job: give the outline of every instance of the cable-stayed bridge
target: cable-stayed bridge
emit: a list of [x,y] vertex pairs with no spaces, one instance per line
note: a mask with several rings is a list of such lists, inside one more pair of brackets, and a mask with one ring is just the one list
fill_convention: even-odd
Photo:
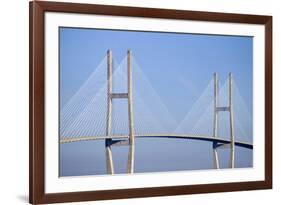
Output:
[[221,84],[218,79],[218,75],[215,73],[196,102],[181,121],[176,120],[171,111],[167,107],[138,64],[130,51],[128,51],[126,56],[120,64],[116,63],[112,57],[112,53],[109,49],[106,56],[99,65],[74,95],[65,103],[61,106],[60,113],[60,143],[71,143],[89,140],[104,140],[106,149],[107,171],[110,174],[114,174],[114,168],[112,146],[129,146],[127,169],[128,173],[134,173],[135,143],[135,139],[144,138],[188,139],[206,141],[212,143],[213,147],[213,154],[214,168],[220,168],[218,149],[226,148],[230,150],[229,168],[235,168],[235,145],[249,149],[253,149],[252,140],[252,118],[241,96],[231,73],[225,83]]

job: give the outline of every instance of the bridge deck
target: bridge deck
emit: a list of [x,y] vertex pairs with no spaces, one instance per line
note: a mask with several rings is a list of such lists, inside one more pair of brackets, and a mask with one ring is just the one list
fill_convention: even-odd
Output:
[[[231,140],[220,138],[215,138],[211,136],[199,135],[178,134],[177,134],[148,134],[144,135],[135,135],[136,138],[166,138],[185,139],[199,140],[204,141],[215,142],[223,144],[229,144]],[[89,136],[73,138],[62,138],[59,143],[66,143],[83,141],[92,140],[96,140],[115,139],[128,139],[128,135],[115,135],[111,136]],[[235,145],[241,147],[247,148],[249,149],[253,149],[253,145],[249,143],[240,141],[235,141]]]

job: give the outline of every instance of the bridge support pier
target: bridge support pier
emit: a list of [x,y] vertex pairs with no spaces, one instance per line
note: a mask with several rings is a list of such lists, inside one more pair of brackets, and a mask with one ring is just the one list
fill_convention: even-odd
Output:
[[111,145],[110,145],[112,140],[111,139],[107,139],[105,140],[106,152],[106,163],[107,173],[112,175],[113,173],[114,175],[114,168],[112,154]]

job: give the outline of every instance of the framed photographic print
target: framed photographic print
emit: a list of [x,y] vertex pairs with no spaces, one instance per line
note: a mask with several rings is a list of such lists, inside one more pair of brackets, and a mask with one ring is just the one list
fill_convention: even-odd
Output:
[[272,16],[267,16],[191,11],[83,4],[34,1],[30,3],[30,203],[48,203],[158,196],[248,190],[272,188]]

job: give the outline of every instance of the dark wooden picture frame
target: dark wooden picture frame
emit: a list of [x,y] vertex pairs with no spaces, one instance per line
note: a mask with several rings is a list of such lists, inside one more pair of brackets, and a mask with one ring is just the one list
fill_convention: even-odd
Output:
[[[252,15],[191,11],[161,9],[128,7],[67,3],[34,1],[30,2],[29,9],[30,30],[29,39],[30,52],[29,56],[30,68],[30,90],[29,120],[30,124],[29,155],[29,202],[34,204],[47,203],[66,202],[98,200],[128,198],[161,196],[187,194],[204,193],[233,191],[263,189],[268,189],[272,188],[272,17],[268,16]],[[118,16],[170,19],[193,20],[215,22],[240,23],[265,25],[265,49],[264,53],[265,57],[265,116],[265,181],[257,181],[195,185],[174,186],[143,188],[126,189],[99,191],[94,191],[46,194],[44,187],[45,183],[44,178],[44,129],[44,117],[45,113],[44,108],[45,93],[44,88],[44,60],[44,14],[49,11],[52,12],[62,12],[84,14],[94,14]]]

